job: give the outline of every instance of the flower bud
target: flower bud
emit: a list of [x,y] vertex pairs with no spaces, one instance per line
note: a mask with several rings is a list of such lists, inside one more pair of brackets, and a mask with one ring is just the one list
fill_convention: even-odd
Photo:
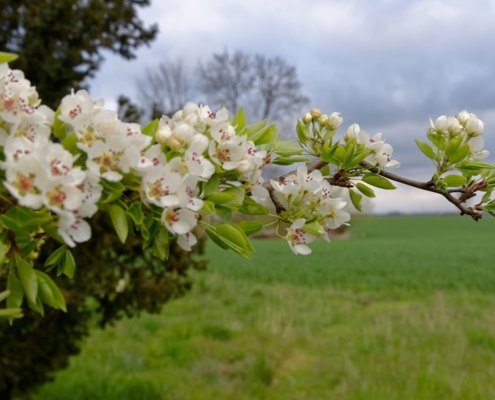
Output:
[[334,112],[329,116],[329,122],[328,120],[327,126],[332,130],[337,130],[342,123],[344,118],[340,117],[340,113]]
[[181,144],[177,139],[173,138],[169,143],[169,147],[172,149],[177,149],[181,147]]
[[310,113],[306,113],[303,117],[303,120],[304,124],[310,124],[311,122],[313,117],[312,116]]
[[458,118],[450,116],[452,117],[448,117],[448,130],[450,134],[450,135],[454,137],[459,135],[462,131],[464,127],[459,123]]
[[472,113],[466,123],[466,130],[469,136],[475,137],[478,136],[482,134],[484,129],[484,123],[476,117]]
[[321,113],[319,109],[315,108],[314,108],[310,110],[310,115],[311,113],[312,117],[316,118],[320,117]]
[[352,138],[356,138],[358,133],[360,132],[360,127],[358,124],[354,123],[355,124],[350,125],[347,130],[344,136],[344,140],[347,141],[351,140]]
[[327,124],[329,120],[329,116],[326,114],[319,116],[319,123],[323,126]]
[[443,134],[449,133],[448,132],[448,121],[447,117],[444,115],[439,117],[438,117],[434,124],[433,123],[431,119],[430,120],[431,127],[438,133]]
[[161,144],[165,144],[171,137],[172,136],[172,132],[169,126],[168,125],[164,125],[157,130],[155,135],[157,142]]
[[470,117],[470,114],[465,109],[458,114],[458,119],[461,125],[466,126],[467,122]]

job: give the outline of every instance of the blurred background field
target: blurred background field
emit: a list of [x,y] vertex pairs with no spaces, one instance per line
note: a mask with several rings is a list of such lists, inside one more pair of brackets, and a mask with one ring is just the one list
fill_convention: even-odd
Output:
[[40,400],[74,399],[347,399],[495,399],[495,221],[487,217],[478,223],[456,216],[363,217],[350,228],[351,239],[314,243],[311,256],[294,256],[284,241],[265,239],[255,241],[256,254],[251,262],[208,244],[210,263],[207,271],[194,273],[194,287],[191,293],[166,305],[160,315],[149,315],[121,321],[103,331],[96,329],[86,341],[79,356],[72,358],[70,368],[57,374],[55,382],[45,385],[35,399]]

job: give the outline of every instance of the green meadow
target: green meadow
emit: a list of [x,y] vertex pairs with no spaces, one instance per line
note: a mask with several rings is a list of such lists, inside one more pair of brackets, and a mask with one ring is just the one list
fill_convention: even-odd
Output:
[[207,271],[194,273],[195,288],[187,295],[166,305],[161,314],[124,320],[104,330],[95,329],[85,342],[81,354],[71,359],[70,368],[57,374],[56,380],[42,388],[36,400],[219,399],[357,399],[362,400],[495,399],[495,221],[486,217],[477,223],[466,217],[439,216],[435,217],[372,217],[359,219],[350,229],[351,239],[314,243],[311,256],[295,256],[284,241],[266,239],[254,241],[256,252],[251,262],[209,244],[208,251],[210,263]]

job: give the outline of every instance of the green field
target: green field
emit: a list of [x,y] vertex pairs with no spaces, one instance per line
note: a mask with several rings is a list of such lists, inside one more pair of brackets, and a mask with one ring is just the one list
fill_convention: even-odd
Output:
[[390,400],[465,399],[495,399],[495,222],[486,218],[476,224],[466,217],[383,217],[360,219],[351,229],[352,239],[314,243],[312,256],[294,256],[285,242],[266,239],[255,241],[256,252],[252,261],[243,260],[234,254],[209,246],[210,266],[208,271],[195,273],[195,287],[189,295],[166,305],[160,315],[121,321],[114,327],[95,331],[85,343],[81,355],[72,359],[70,368],[59,373],[55,382],[45,386],[36,400],[217,399],[364,399]]

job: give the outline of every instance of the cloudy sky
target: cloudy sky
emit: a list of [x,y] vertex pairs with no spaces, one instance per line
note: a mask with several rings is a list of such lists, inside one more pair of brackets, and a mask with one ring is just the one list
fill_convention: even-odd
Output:
[[[92,96],[105,98],[108,106],[113,109],[117,96],[123,93],[136,98],[135,78],[141,75],[145,67],[151,67],[166,59],[182,59],[193,68],[199,60],[206,60],[214,53],[228,49],[281,57],[296,67],[305,92],[311,98],[311,105],[320,108],[325,113],[340,112],[344,118],[343,129],[355,122],[371,134],[381,131],[385,139],[394,146],[393,158],[402,162],[401,168],[392,171],[413,179],[428,180],[432,173],[432,165],[414,145],[414,138],[424,139],[430,116],[434,119],[442,114],[454,115],[464,108],[476,115],[485,122],[485,146],[492,154],[487,161],[493,162],[495,153],[495,2],[491,0],[348,0],[251,0],[247,1],[211,0],[152,0],[153,5],[141,11],[142,18],[149,23],[158,23],[160,30],[158,37],[151,47],[140,49],[136,60],[128,62],[110,55],[95,79],[90,82]],[[456,211],[443,198],[404,187],[392,192],[377,190],[379,198],[374,207],[379,212]]]

